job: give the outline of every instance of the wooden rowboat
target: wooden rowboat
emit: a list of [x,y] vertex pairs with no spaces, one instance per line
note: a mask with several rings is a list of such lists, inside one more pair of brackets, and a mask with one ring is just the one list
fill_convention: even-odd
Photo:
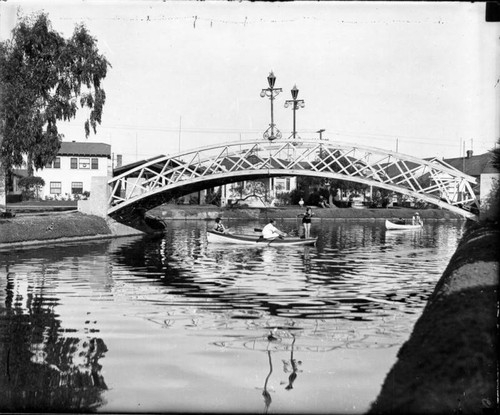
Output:
[[423,225],[421,224],[400,224],[389,221],[391,220],[386,220],[385,222],[385,226],[387,230],[410,230],[421,229]]
[[277,238],[272,240],[262,238],[258,235],[237,235],[225,233],[225,234],[213,231],[214,230],[207,230],[207,239],[209,243],[228,243],[233,244],[256,245],[286,246],[309,245],[315,245],[317,238],[310,238],[306,239],[294,237],[285,237],[282,239]]

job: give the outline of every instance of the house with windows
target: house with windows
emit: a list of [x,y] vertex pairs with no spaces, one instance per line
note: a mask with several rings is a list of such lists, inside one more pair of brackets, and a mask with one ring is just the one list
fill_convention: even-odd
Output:
[[44,169],[37,170],[35,175],[44,179],[45,185],[41,192],[40,196],[45,199],[75,199],[90,191],[91,183],[91,178],[95,176],[107,176],[111,168],[111,146],[103,143],[81,142],[62,142],[57,156],[52,163],[47,164]]

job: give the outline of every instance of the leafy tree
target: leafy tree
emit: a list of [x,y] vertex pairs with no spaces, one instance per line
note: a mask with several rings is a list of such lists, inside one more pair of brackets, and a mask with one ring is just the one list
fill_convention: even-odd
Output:
[[39,13],[28,17],[24,17],[13,30],[11,39],[0,43],[0,161],[6,169],[23,164],[23,155],[27,156],[28,175],[32,176],[34,168],[42,168],[54,159],[59,149],[62,136],[58,131],[57,121],[67,121],[75,117],[79,108],[88,108],[89,113],[84,125],[86,137],[100,124],[106,96],[101,84],[107,73],[109,63],[105,57],[98,52],[96,41],[83,24],[77,25],[71,38],[66,39],[53,30],[47,14]]
[[216,192],[213,188],[211,189],[207,189],[206,199],[205,200],[206,204],[214,204],[212,205],[220,206],[221,200],[221,191],[220,187]]
[[24,177],[19,180],[18,184],[23,190],[23,195],[29,199],[34,197],[38,198],[39,192],[44,185],[45,185],[45,181],[41,177],[33,176],[27,176],[29,177]]

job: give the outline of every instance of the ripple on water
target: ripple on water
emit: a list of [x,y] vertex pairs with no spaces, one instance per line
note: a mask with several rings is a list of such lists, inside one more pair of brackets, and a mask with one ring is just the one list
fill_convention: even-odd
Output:
[[[26,366],[17,373],[30,373],[15,385],[20,394],[36,389],[47,397],[54,389],[42,390],[49,372],[53,382],[66,382],[68,395],[81,403],[89,398],[89,390],[78,386],[88,382],[107,403],[97,397],[92,408],[113,412],[140,408],[149,411],[168,411],[177,396],[190,396],[194,411],[202,411],[218,397],[226,397],[219,408],[223,412],[234,411],[248,395],[248,391],[267,386],[272,400],[270,411],[285,412],[306,408],[287,406],[287,402],[301,402],[311,412],[324,412],[322,404],[351,395],[345,385],[363,392],[362,382],[379,385],[394,361],[397,348],[405,341],[456,246],[462,228],[448,224],[428,224],[421,233],[389,234],[378,223],[316,222],[312,230],[320,235],[316,247],[275,247],[237,248],[208,244],[205,237],[206,222],[171,224],[163,239],[135,238],[61,246],[56,249],[21,250],[0,256],[0,302],[7,311],[0,315],[0,350],[12,350],[14,344],[27,358]],[[350,406],[366,410],[378,391],[375,387],[370,393],[356,393]],[[264,405],[261,388],[245,408],[249,412],[259,412]],[[297,388],[285,390],[294,363]],[[233,227],[246,233],[261,225],[253,222]],[[295,224],[284,223],[285,230],[290,232]],[[328,405],[331,412],[344,410]],[[69,373],[79,381],[71,384]],[[136,384],[142,385],[138,394]]]

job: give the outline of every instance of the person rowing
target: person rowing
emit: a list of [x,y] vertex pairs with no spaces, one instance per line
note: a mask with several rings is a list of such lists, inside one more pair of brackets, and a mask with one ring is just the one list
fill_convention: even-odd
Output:
[[281,231],[274,226],[275,221],[274,219],[270,219],[268,224],[262,229],[262,238],[266,239],[271,241],[276,239],[277,238],[283,239],[285,235],[285,233]]

